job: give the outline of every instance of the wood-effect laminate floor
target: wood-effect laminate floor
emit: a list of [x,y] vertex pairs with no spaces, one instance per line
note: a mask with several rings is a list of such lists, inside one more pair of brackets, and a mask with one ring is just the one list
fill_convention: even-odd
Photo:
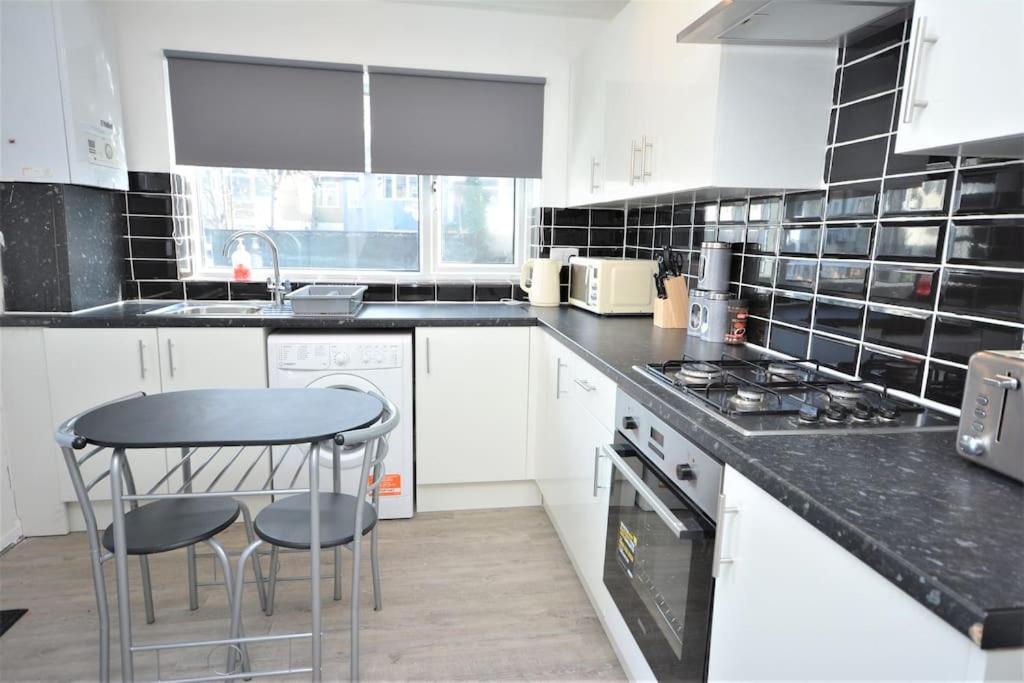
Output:
[[[412,519],[382,522],[381,555],[384,610],[373,612],[368,543],[363,547],[361,677],[367,680],[623,680],[624,674],[548,518],[540,508],[513,509],[419,514]],[[0,608],[25,607],[31,611],[0,640],[0,678],[3,682],[94,680],[97,674],[97,624],[85,535],[77,532],[66,536],[27,539],[0,556]],[[145,625],[137,562],[131,561],[133,631],[138,642],[216,639],[226,636],[228,616],[226,594],[220,585],[200,589],[200,610],[188,611],[183,550],[151,557],[157,622]],[[243,615],[248,636],[309,630],[309,582],[279,582],[274,616],[266,617],[260,611],[254,583],[246,586]],[[324,680],[348,680],[350,553],[344,552],[343,601],[331,601],[331,581],[323,581]],[[208,665],[223,669],[223,650],[193,649],[159,655],[163,678],[204,675]],[[251,647],[254,669],[309,664],[309,640]],[[120,679],[113,562],[105,565],[112,617],[112,679]],[[136,656],[136,680],[154,680],[157,660],[149,653]],[[295,575],[308,571],[308,554],[284,555],[283,572]],[[237,552],[245,542],[238,525],[220,536],[228,549]],[[200,559],[200,580],[214,580],[213,558]],[[329,553],[325,553],[323,572],[330,575]]]

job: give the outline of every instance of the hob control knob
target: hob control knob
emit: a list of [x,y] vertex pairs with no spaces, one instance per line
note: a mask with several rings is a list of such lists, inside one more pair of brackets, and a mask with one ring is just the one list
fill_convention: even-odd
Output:
[[623,418],[622,425],[624,430],[631,431],[636,430],[638,426],[634,418],[628,416]]
[[967,434],[963,434],[960,438],[959,444],[963,453],[973,456],[981,456],[985,454],[986,447],[983,440]]
[[340,366],[348,364],[350,360],[349,354],[344,352],[340,352],[334,355],[334,360],[335,364]]
[[691,465],[685,464],[679,464],[676,468],[676,475],[679,480],[687,481],[696,479],[696,474]]

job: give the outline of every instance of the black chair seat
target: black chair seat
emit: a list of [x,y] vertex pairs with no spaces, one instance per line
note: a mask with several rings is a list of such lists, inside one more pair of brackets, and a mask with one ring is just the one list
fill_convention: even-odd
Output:
[[[310,496],[306,493],[292,496],[277,501],[263,509],[256,517],[254,524],[255,533],[266,542],[281,547],[304,550],[310,548]],[[324,492],[320,494],[320,545],[324,548],[347,544],[353,541],[357,500],[353,495]],[[363,501],[362,534],[368,533],[377,524],[377,515],[371,504]]]
[[[125,525],[128,554],[141,555],[165,552],[195,544],[214,536],[234,523],[240,512],[239,502],[227,497],[209,497],[186,499],[162,499],[130,511],[125,514]],[[104,532],[101,543],[108,550],[114,553],[113,528],[111,524]]]

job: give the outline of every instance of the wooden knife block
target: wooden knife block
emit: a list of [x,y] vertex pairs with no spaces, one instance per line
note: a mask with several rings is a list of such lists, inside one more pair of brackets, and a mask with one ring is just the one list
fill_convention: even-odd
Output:
[[688,290],[685,283],[685,277],[679,276],[665,279],[666,299],[655,298],[653,313],[653,322],[656,327],[675,329],[684,329],[688,327],[689,304],[688,299]]

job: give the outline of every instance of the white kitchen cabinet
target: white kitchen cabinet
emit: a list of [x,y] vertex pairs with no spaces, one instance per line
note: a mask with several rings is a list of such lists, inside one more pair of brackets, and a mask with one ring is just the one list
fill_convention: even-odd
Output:
[[527,479],[527,425],[530,337],[530,329],[525,327],[453,328],[416,328],[415,336],[416,462],[417,485],[521,481]]
[[[175,328],[159,328],[161,386],[164,392],[197,389],[262,388],[267,386],[266,338],[263,328]],[[263,460],[249,474],[245,481],[245,488],[257,488],[270,477],[270,460],[265,454],[261,455],[262,447],[234,448],[200,449],[191,457],[190,463],[195,476],[192,490],[203,490],[213,485],[211,490],[232,491],[258,456]],[[268,501],[249,497],[247,501],[256,512]],[[180,455],[178,449],[169,449],[167,458],[172,467]],[[176,473],[170,481],[176,489],[181,483],[181,478]]]
[[974,0],[966,4],[960,0],[916,0],[904,76],[899,126],[895,146],[896,153],[961,154],[1024,157],[1024,50],[1024,4],[1018,0]]
[[[746,46],[676,43],[676,33],[715,4],[714,0],[694,2],[633,2],[625,6],[572,65],[569,185],[570,203],[587,204],[705,188],[801,189],[821,187],[835,60],[835,48]],[[589,159],[602,160],[596,181],[591,184]]]
[[0,88],[4,102],[0,109],[0,179],[7,181],[68,183],[127,190],[127,175],[116,54],[111,23],[105,19],[105,9],[97,3],[84,0],[49,2],[25,0],[5,0],[0,6]]
[[723,484],[724,508],[733,509],[717,521],[721,556],[731,562],[719,564],[715,591],[709,661],[709,681],[762,680],[981,680],[1007,677],[1020,681],[1024,654],[1021,650],[981,651],[970,640],[733,469],[726,466]]
[[[161,389],[157,331],[153,329],[84,329],[52,328],[44,331],[44,343],[46,352],[47,378],[52,416],[57,423],[97,405],[137,392],[158,393]],[[165,449],[150,450],[128,450],[128,456],[138,491],[148,490],[166,471]],[[77,501],[60,449],[53,445],[58,461],[61,500],[68,502]],[[103,451],[82,466],[82,475],[86,485],[109,465],[109,451]],[[109,483],[105,479],[89,493],[94,500],[109,500]]]

